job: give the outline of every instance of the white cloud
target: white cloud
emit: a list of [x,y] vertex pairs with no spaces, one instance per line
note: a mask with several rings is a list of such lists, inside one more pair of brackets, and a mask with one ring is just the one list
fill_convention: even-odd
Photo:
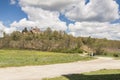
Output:
[[8,27],[10,28],[5,27],[4,32],[7,34],[9,34],[17,30],[15,27]]
[[12,5],[16,4],[16,0],[10,0],[10,4]]
[[28,16],[29,20],[25,19],[25,18],[21,20],[18,22],[16,22],[16,21],[11,24],[12,27],[16,27],[20,29],[20,27],[33,27],[37,26],[39,28],[44,30],[49,27],[53,30],[60,30],[64,31],[68,28],[67,27],[65,22],[61,22],[58,17],[59,17],[59,13],[57,12],[52,12],[43,10],[39,8],[29,7],[25,7],[24,10],[27,14],[28,12]]
[[16,21],[11,24],[11,27],[16,27],[14,28],[20,29],[24,27],[32,27],[36,26],[40,28],[41,29],[45,29],[48,27],[49,27],[54,30],[66,30],[67,28],[66,24],[59,19],[60,12],[70,19],[76,21],[76,23],[74,24],[69,25],[70,33],[76,36],[90,36],[100,38],[116,39],[120,39],[120,24],[111,24],[108,22],[113,21],[119,18],[119,7],[117,3],[113,0],[90,0],[90,1],[86,6],[85,4],[85,0],[67,0],[69,1],[61,0],[23,0],[19,0],[19,3],[23,11],[28,15],[28,19],[25,18],[20,20],[21,21],[17,22]]
[[38,22],[28,21],[26,20],[28,19],[24,18],[22,19],[18,22],[16,22],[16,21],[11,24],[12,27],[18,27],[16,28],[20,27],[24,27],[22,28],[29,27],[33,27],[37,25],[36,23]]
[[72,7],[66,12],[65,13],[66,16],[71,19],[78,21],[92,21],[103,22],[107,22],[112,21],[119,18],[119,7],[117,3],[115,1],[111,0],[91,0],[86,6],[85,4],[85,0],[79,0],[78,3],[75,4],[74,7]]
[[21,29],[23,27],[34,27],[36,26],[40,28],[41,29],[45,29],[49,27],[53,30],[60,30],[65,31],[67,28],[66,23],[61,21],[60,22],[59,15],[60,15],[59,12],[55,11],[53,11],[45,10],[39,7],[35,7],[38,5],[33,5],[41,2],[43,1],[38,0],[32,1],[34,0],[20,0],[20,2],[19,2],[21,5],[22,10],[28,15],[28,19],[23,19],[18,22],[16,22],[16,21],[11,24],[12,27],[18,27],[16,28]]
[[106,23],[92,22],[76,22],[75,24],[71,24],[69,27],[71,32],[69,33],[72,34],[75,36],[82,36],[86,37],[90,36],[96,38],[104,38],[111,39],[115,39],[119,40],[120,38],[120,24],[114,24]]
[[58,11],[63,13],[64,14],[70,19],[78,21],[92,21],[105,22],[112,21],[119,18],[119,7],[117,3],[113,0],[90,0],[90,1],[86,6],[85,4],[85,0],[71,0],[67,1],[63,0],[49,0],[51,1],[43,0],[20,0],[20,5],[23,7],[29,6],[34,7],[41,8],[45,10],[54,11]]
[[66,6],[67,6],[72,3],[77,1],[75,0],[71,0],[67,1],[63,0],[48,0],[50,1],[46,0],[20,0],[20,5],[23,7],[28,6],[37,7],[47,10],[56,10],[57,11],[62,9]]
[[8,28],[6,26],[5,27],[1,21],[0,23],[0,37],[3,37],[3,32],[7,33],[8,34],[16,30],[17,29],[12,27]]

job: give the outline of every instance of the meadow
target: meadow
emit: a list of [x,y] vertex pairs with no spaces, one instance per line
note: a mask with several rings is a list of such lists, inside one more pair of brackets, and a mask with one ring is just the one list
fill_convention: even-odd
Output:
[[9,50],[3,49],[1,50],[0,51],[0,67],[6,67],[21,66],[26,66],[41,65],[55,64],[58,63],[65,63],[78,61],[85,60],[89,60],[93,58],[89,57],[82,57],[78,54],[71,54],[61,53],[49,52],[45,52],[30,50]]
[[45,80],[120,80],[120,70],[108,70],[102,69],[104,70],[95,71],[81,74],[74,74],[64,75],[60,77],[53,78],[47,79],[42,79]]

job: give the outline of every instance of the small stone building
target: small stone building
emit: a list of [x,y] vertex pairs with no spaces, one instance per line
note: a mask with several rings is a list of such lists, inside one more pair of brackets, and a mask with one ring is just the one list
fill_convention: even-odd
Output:
[[31,28],[30,32],[35,33],[40,33],[41,32],[39,28],[35,27],[36,28]]

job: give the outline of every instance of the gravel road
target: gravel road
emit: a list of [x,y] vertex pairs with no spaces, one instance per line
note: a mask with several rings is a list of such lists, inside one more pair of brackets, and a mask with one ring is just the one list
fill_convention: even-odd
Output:
[[83,61],[70,63],[56,64],[51,65],[37,66],[33,66],[17,67],[12,67],[4,68],[0,68],[0,80],[42,80],[42,78],[49,78],[63,75],[70,74],[74,74],[86,72],[94,71],[102,69],[120,69],[120,60],[114,60],[111,58],[99,57],[98,59],[89,61]]

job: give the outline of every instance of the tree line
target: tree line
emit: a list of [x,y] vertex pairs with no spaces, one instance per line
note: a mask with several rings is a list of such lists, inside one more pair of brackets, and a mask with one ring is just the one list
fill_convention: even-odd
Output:
[[44,31],[38,33],[34,33],[29,30],[28,31],[26,27],[22,32],[18,31],[14,31],[14,32],[10,34],[5,34],[4,32],[4,37],[0,39],[0,48],[3,49],[5,48],[10,49],[27,49],[32,50],[49,51],[55,52],[72,53],[77,53],[90,52],[94,52],[96,54],[104,54],[106,52],[119,51],[120,47],[120,41],[113,40],[101,39],[94,38],[88,37],[75,37],[66,33],[67,32],[61,31],[53,31],[49,28],[48,28]]

